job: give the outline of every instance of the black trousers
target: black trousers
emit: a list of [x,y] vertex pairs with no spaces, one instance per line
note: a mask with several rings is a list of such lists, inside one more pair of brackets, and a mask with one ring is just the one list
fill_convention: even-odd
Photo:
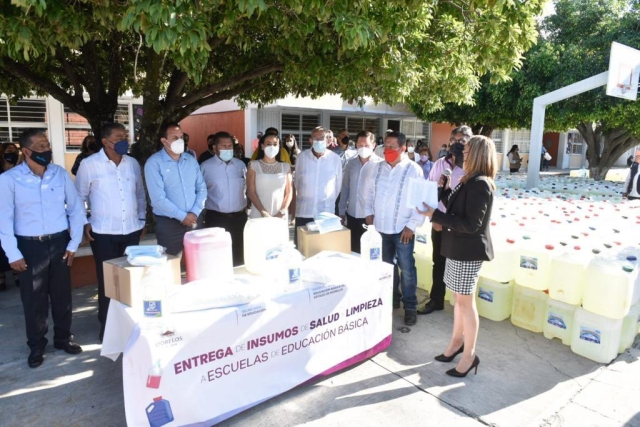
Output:
[[297,234],[297,228],[300,227],[305,226],[309,223],[314,221],[314,218],[302,218],[297,217],[295,218],[294,233],[294,242],[297,248],[299,245],[298,246]]
[[70,234],[66,231],[61,235],[49,241],[38,241],[17,237],[18,248],[22,254],[27,265],[27,270],[20,273],[20,291],[24,312],[28,347],[32,349],[44,348],[48,342],[46,335],[48,331],[48,310],[50,301],[54,328],[54,343],[62,344],[69,341],[71,336],[70,332],[72,315],[70,269],[64,257],[70,238]]
[[441,248],[442,232],[439,232],[432,229],[431,235],[433,248],[432,258],[433,258],[432,288],[430,298],[434,303],[440,306],[444,306],[445,290],[444,275],[446,262],[446,258],[441,255]]
[[100,234],[91,232],[91,237],[95,240],[90,242],[96,266],[96,271],[98,282],[98,319],[103,327],[105,327],[110,300],[105,294],[103,268],[103,262],[112,259],[122,257],[127,246],[139,245],[142,229],[126,235],[118,235]]
[[362,236],[366,230],[362,227],[365,223],[365,218],[355,218],[346,213],[347,221],[347,227],[350,231],[351,237],[351,252],[361,253],[361,248],[360,241]]
[[175,219],[156,215],[155,218],[156,223],[155,232],[158,245],[165,247],[167,254],[181,257],[183,249],[183,245],[184,235],[188,232],[193,230],[193,228],[182,224],[181,222]]
[[212,210],[206,210],[205,219],[205,224],[207,228],[216,227],[222,228],[231,234],[233,263],[234,267],[244,264],[244,230],[247,220],[247,215],[244,210],[234,213],[223,213]]

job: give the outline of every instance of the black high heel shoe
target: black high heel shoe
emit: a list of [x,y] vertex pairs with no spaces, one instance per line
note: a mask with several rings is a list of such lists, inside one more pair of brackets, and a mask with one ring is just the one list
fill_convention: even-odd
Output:
[[442,354],[439,355],[434,358],[437,361],[447,363],[451,362],[458,355],[462,353],[463,353],[464,349],[464,344],[463,344],[458,351],[453,354],[452,355],[447,357]]
[[458,371],[454,368],[450,370],[446,371],[446,374],[450,376],[462,378],[462,377],[466,377],[469,372],[475,368],[475,374],[477,374],[477,369],[480,362],[479,356],[475,356],[475,358],[470,368],[466,372],[462,373]]

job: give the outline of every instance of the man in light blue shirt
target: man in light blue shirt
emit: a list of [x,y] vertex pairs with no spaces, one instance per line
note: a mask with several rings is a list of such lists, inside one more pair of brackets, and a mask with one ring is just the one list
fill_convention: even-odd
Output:
[[25,318],[27,341],[31,351],[27,362],[32,369],[43,364],[44,351],[48,341],[45,336],[48,330],[48,307],[51,302],[54,325],[54,347],[70,354],[79,354],[83,349],[71,340],[71,321],[72,317],[70,267],[81,240],[86,217],[84,206],[79,200],[71,178],[64,168],[50,163],[52,158],[51,146],[44,131],[32,128],[20,135],[20,144],[25,162],[0,176],[0,241],[10,263],[12,269],[20,273],[20,289]]
[[145,175],[148,192],[156,222],[156,236],[158,244],[166,248],[168,254],[180,256],[182,252],[184,235],[197,227],[198,217],[203,209],[207,191],[199,165],[195,157],[185,153],[185,147],[182,130],[177,123],[171,123],[161,127],[160,138],[163,148],[148,159],[145,166]]

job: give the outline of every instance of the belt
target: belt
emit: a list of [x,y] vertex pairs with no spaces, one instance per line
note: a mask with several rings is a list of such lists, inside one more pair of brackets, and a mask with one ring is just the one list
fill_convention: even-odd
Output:
[[46,241],[50,241],[59,237],[61,237],[67,234],[69,232],[66,230],[60,232],[46,235],[38,236],[16,236],[17,238],[27,240],[38,241],[42,242]]
[[247,216],[245,210],[242,210],[237,212],[229,213],[225,213],[213,210],[206,210],[209,212],[215,215],[227,218],[235,218],[243,215]]

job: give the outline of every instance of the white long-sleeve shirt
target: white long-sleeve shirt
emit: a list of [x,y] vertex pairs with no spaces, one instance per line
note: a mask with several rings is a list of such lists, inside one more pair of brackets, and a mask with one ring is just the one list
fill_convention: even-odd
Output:
[[247,208],[246,185],[246,179],[247,169],[244,163],[240,159],[232,158],[228,163],[221,160],[218,156],[214,157],[204,162],[200,166],[207,189],[208,195],[205,204],[206,209],[213,210],[224,213],[234,213],[242,211]]
[[296,195],[296,217],[303,218],[313,218],[318,214],[322,212],[334,213],[336,201],[342,185],[342,162],[338,155],[327,149],[320,158],[315,157],[311,149],[306,149],[298,157],[296,163],[295,181]]
[[348,161],[343,171],[343,178],[339,204],[339,214],[343,215],[347,213],[352,217],[361,219],[366,217],[365,213],[366,203],[365,183],[370,180],[376,179],[372,172],[376,169],[376,165],[383,160],[374,154],[372,154],[368,161],[363,165],[360,158],[358,155]]
[[412,208],[407,207],[408,182],[412,178],[424,178],[421,167],[415,162],[407,158],[403,158],[393,169],[386,161],[377,163],[373,175],[373,180],[369,180],[366,184],[366,216],[374,215],[374,224],[376,231],[387,234],[398,234],[406,227],[414,231],[425,222],[425,217]]
[[75,187],[82,202],[89,202],[91,210],[89,221],[94,232],[99,234],[118,235],[126,235],[142,229],[145,223],[146,211],[146,197],[139,164],[134,158],[124,155],[118,165],[109,159],[102,149],[97,153],[83,160],[76,174]]
[[[634,178],[634,182],[632,184],[631,190],[628,194],[628,196],[635,197],[640,197],[640,188],[638,188],[638,180],[640,177],[640,169],[637,174]],[[631,169],[629,169],[623,188],[623,192],[626,192],[631,178]]]

